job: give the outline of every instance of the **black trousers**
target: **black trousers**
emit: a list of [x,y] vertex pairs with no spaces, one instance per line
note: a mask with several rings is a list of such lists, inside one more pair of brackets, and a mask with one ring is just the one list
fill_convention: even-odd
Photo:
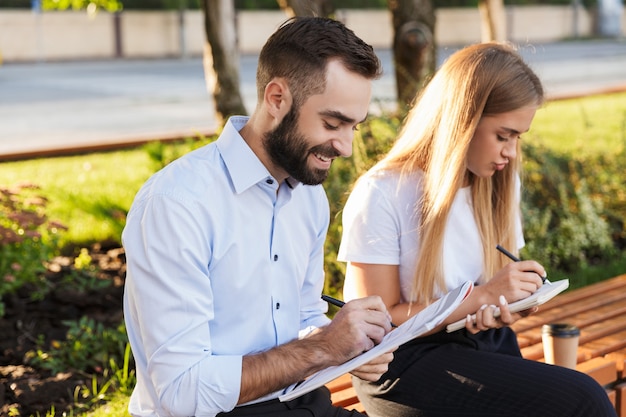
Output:
[[329,390],[324,386],[309,393],[288,402],[281,402],[278,400],[272,400],[256,404],[238,407],[229,412],[220,413],[215,417],[323,417],[364,417],[364,415],[356,411],[351,411],[332,406]]
[[471,335],[465,329],[449,334],[444,332],[418,339],[400,347],[395,353],[388,372],[376,383],[369,383],[353,377],[353,384],[369,417],[473,417],[616,417],[616,413],[604,389],[594,380],[585,374],[565,368],[522,359],[515,334],[510,328],[504,328]]

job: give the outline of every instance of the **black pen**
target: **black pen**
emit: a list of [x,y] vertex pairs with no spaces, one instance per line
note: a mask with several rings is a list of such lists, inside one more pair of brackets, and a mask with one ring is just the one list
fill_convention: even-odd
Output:
[[[332,297],[324,294],[320,297],[327,302],[340,308],[344,306],[345,302]],[[390,323],[393,328],[394,328],[398,327],[392,322]]]
[[[502,253],[515,262],[519,262],[522,260],[521,259],[517,257],[507,250],[498,244],[497,246],[496,244],[496,249]],[[546,278],[548,277],[544,277],[540,276],[544,285],[546,282]]]

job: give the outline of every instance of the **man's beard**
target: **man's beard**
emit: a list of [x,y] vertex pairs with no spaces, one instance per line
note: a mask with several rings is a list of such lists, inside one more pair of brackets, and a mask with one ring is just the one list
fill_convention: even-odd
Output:
[[328,170],[312,168],[308,167],[308,155],[317,153],[330,158],[339,156],[338,152],[330,146],[320,145],[310,148],[305,136],[298,131],[298,110],[293,107],[275,129],[266,133],[263,141],[265,148],[274,164],[285,170],[290,176],[304,184],[309,185],[317,185],[322,183],[328,175]]

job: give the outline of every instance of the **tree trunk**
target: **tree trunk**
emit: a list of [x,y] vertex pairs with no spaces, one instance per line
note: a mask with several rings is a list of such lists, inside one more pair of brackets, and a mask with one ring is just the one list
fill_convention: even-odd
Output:
[[203,63],[207,88],[214,98],[218,123],[222,124],[226,118],[232,115],[243,115],[247,114],[240,91],[239,66],[239,57],[236,37],[235,18],[235,10],[233,0],[202,0],[202,5],[204,16],[204,26],[207,40],[204,45]]
[[388,0],[388,7],[391,12],[394,31],[393,48],[398,109],[400,115],[406,114],[416,94],[423,87],[426,80],[435,70],[436,62],[436,50],[434,42],[435,16],[432,0]]
[[330,0],[276,0],[281,9],[289,16],[331,16],[335,9],[334,8]]
[[506,34],[506,16],[503,3],[503,0],[478,0],[478,6],[481,18],[481,36],[482,42],[497,41],[505,41],[507,37]]

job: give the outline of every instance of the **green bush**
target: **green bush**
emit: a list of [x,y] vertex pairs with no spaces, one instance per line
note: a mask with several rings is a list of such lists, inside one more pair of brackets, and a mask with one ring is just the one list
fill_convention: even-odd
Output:
[[[126,346],[128,340],[124,324],[120,324],[117,328],[107,328],[101,323],[87,317],[84,317],[77,321],[69,321],[63,322],[68,328],[65,341],[46,341],[39,337],[36,349],[27,353],[29,364],[50,371],[55,374],[69,370],[91,373],[102,374],[112,360],[116,363],[121,363],[124,359]],[[47,344],[50,344],[50,348],[46,349]]]
[[47,285],[43,274],[46,270],[45,265],[58,251],[57,238],[59,232],[66,228],[61,223],[49,220],[45,212],[47,201],[45,197],[37,194],[38,187],[31,184],[20,184],[9,188],[0,186],[0,317],[4,316],[4,305],[3,300],[7,295],[12,294],[25,285],[33,285],[32,297],[41,297],[45,292]]
[[[606,175],[611,167],[598,165],[598,157],[571,154],[559,155],[545,148],[525,144],[524,148],[526,177],[523,204],[523,211],[527,244],[525,252],[531,257],[564,272],[572,272],[593,263],[610,260],[619,244],[613,237],[621,235],[614,225],[612,230],[608,219],[617,213],[610,214],[604,206],[612,204],[599,190],[607,187],[607,182],[597,182],[598,176],[613,179],[613,175]],[[594,173],[588,172],[592,166]]]

